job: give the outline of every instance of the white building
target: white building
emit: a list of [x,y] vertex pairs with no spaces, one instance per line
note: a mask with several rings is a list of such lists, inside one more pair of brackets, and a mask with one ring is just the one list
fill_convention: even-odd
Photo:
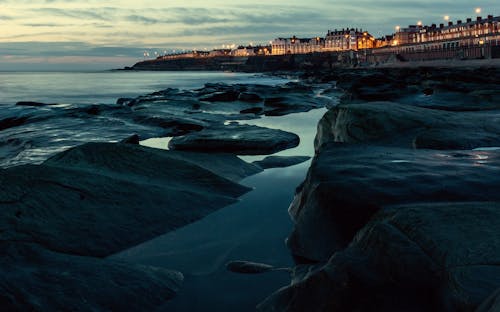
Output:
[[321,52],[324,46],[324,39],[319,37],[313,38],[298,38],[294,36],[290,38],[277,38],[271,42],[272,55],[298,54],[304,54],[316,52]]

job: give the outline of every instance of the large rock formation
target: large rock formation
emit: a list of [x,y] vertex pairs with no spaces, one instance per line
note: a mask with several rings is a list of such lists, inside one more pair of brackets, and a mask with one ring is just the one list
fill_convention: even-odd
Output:
[[346,246],[351,240],[355,233],[363,227],[375,212],[387,205],[402,203],[500,200],[500,195],[496,189],[496,185],[500,185],[500,151],[448,151],[416,150],[368,145],[331,143],[323,146],[313,161],[306,179],[298,191],[290,208],[290,212],[296,224],[295,228],[287,243],[295,255],[317,261],[325,261],[335,252]]
[[[323,267],[308,274],[291,285],[279,291],[260,305],[259,311],[445,311],[472,311],[494,292],[500,283],[500,239],[498,232],[500,225],[500,202],[457,202],[455,203],[436,203],[414,204],[389,207],[380,213],[362,230],[358,233],[348,248],[333,255]],[[485,306],[492,306],[491,299]]]
[[0,305],[7,310],[80,310],[84,307],[91,310],[126,310],[149,311],[174,295],[182,279],[181,273],[154,268],[134,266],[101,258],[192,222],[219,208],[234,202],[249,189],[234,182],[263,169],[247,163],[232,155],[202,154],[158,150],[126,143],[88,143],[58,154],[39,165],[23,165],[0,170],[0,206],[1,252]]
[[499,245],[500,196],[498,192],[500,168],[500,148],[499,107],[497,102],[499,77],[498,72],[489,70],[437,71],[426,69],[405,70],[357,71],[336,74],[337,87],[346,90],[341,104],[331,109],[320,122],[315,143],[316,153],[306,179],[298,189],[289,211],[296,225],[286,244],[302,265],[296,266],[291,285],[278,291],[259,306],[261,311],[473,311],[481,305],[482,312],[494,308],[498,301],[495,291],[500,286]]

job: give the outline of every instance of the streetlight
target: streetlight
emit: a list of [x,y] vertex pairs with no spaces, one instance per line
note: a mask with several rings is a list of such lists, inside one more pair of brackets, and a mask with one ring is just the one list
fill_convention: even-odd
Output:
[[397,32],[399,32],[401,28],[398,24],[397,26],[395,26],[396,33]]
[[445,14],[444,19],[445,21],[449,21],[450,20],[450,16],[446,15]]
[[482,13],[481,12],[481,7],[480,9],[479,7],[475,9],[475,13],[478,14]]
[[422,21],[418,21],[417,24],[418,26],[422,26]]

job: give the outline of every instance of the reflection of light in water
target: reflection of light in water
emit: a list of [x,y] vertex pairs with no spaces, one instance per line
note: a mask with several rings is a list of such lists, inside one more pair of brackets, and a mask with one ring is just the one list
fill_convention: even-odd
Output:
[[472,150],[474,151],[493,151],[500,150],[500,147],[479,147],[481,148],[476,148]]
[[484,164],[488,162],[486,160],[490,157],[487,154],[483,153],[478,153],[473,155],[474,159],[478,160],[475,162],[478,164]]
[[166,137],[164,138],[151,138],[146,140],[140,141],[140,145],[153,148],[168,150],[168,145],[172,137]]
[[411,163],[411,161],[405,160],[393,160],[389,162],[393,163]]
[[[314,139],[316,135],[318,122],[327,111],[324,107],[319,109],[315,109],[308,112],[295,113],[280,117],[268,116],[264,116],[259,119],[241,121],[240,124],[246,124],[253,125],[275,129],[279,129],[285,131],[297,134],[300,139],[300,143],[297,147],[289,149],[273,154],[275,156],[314,156]],[[239,157],[248,162],[262,159],[269,155],[262,156],[241,156]]]

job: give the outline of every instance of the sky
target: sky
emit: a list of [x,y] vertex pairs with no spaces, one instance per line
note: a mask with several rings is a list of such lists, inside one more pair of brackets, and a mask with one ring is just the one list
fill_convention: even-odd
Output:
[[393,33],[396,25],[406,26],[421,21],[425,24],[440,23],[446,14],[453,20],[476,16],[474,9],[481,6],[483,16],[499,14],[500,4],[498,0],[473,1],[469,0],[438,1],[434,0],[412,1],[382,0],[377,1],[371,0],[265,0],[244,1],[234,0],[167,0],[163,1],[91,0],[0,0],[0,71],[19,70],[95,70],[115,68],[131,65],[143,59],[143,55],[146,50],[153,56],[157,53],[195,49],[211,49],[233,44],[266,43],[277,37],[307,37],[324,36],[327,30],[348,27],[357,27],[368,31],[376,37]]

